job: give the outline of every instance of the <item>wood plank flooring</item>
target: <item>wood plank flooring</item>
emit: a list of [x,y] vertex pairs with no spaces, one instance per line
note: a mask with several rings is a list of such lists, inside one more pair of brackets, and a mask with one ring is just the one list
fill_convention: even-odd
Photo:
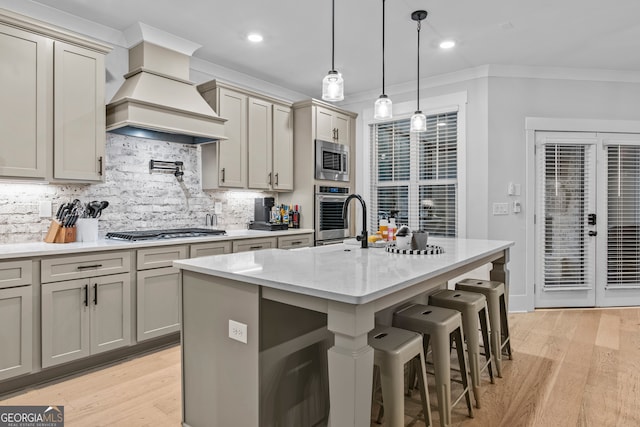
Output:
[[[531,313],[510,314],[510,326],[515,359],[503,361],[503,378],[496,378],[495,384],[490,384],[487,375],[483,376],[481,409],[475,409],[475,419],[468,418],[463,403],[454,407],[453,424],[458,427],[579,426],[606,426],[625,427],[640,426],[640,308],[605,309],[541,310]],[[65,405],[66,427],[112,426],[145,427],[179,426],[181,417],[180,386],[180,349],[175,346],[110,366],[51,383],[8,397],[0,398],[0,405]],[[435,426],[439,425],[435,395],[431,394],[431,402]],[[409,411],[418,406],[409,401],[406,406]],[[414,426],[423,427],[424,423],[418,421]],[[430,389],[435,386],[430,376]]]

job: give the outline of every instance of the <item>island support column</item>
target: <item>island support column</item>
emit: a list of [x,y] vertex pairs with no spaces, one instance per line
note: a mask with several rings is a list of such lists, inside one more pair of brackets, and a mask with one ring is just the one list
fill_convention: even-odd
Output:
[[508,312],[509,300],[509,271],[506,266],[509,261],[509,247],[503,250],[504,256],[492,262],[492,268],[490,271],[490,280],[504,283],[505,287],[505,301],[507,310]]
[[334,334],[335,340],[334,345],[328,351],[329,390],[330,394],[330,415],[329,426],[334,427],[370,427],[373,366],[374,353],[372,348],[368,345],[367,333],[374,328],[374,310],[372,304],[358,305],[329,301],[328,308],[328,329]]

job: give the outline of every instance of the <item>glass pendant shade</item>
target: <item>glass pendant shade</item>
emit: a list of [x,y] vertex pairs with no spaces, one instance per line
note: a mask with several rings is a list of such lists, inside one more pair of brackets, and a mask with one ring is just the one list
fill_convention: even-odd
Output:
[[322,99],[326,101],[332,101],[330,102],[341,101],[344,99],[344,82],[341,74],[334,70],[330,70],[323,80],[322,91]]
[[375,101],[374,108],[374,120],[384,120],[392,118],[392,102],[387,96],[383,94]]
[[427,123],[426,116],[422,112],[418,110],[412,116],[410,120],[410,132],[426,132],[427,128]]

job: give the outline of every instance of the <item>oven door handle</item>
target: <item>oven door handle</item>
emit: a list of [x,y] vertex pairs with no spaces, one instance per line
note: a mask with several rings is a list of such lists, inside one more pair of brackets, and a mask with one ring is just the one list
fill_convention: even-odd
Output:
[[348,195],[341,196],[335,195],[322,195],[318,194],[316,197],[319,202],[338,202],[343,203],[347,199]]

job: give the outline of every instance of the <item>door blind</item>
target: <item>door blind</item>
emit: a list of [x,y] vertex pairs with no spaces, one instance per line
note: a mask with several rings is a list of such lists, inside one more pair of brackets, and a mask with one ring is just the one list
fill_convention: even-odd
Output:
[[407,224],[413,229],[423,229],[435,236],[457,236],[457,199],[458,115],[457,111],[427,115],[427,131],[415,135],[410,133],[410,119],[405,119],[371,124],[371,202],[372,206],[370,219],[371,229],[376,230],[380,219],[395,213],[398,225]]
[[627,288],[640,286],[640,154],[640,146],[628,145],[609,145],[607,149],[607,199],[608,206],[607,255],[607,287],[622,287]]
[[542,250],[543,286],[545,290],[589,289],[593,287],[593,245],[589,244],[586,225],[588,212],[595,207],[592,202],[594,189],[592,173],[593,155],[589,145],[573,144],[546,144],[541,146],[542,151],[539,166],[543,184],[540,189],[542,202],[541,211],[540,241],[539,250]]

